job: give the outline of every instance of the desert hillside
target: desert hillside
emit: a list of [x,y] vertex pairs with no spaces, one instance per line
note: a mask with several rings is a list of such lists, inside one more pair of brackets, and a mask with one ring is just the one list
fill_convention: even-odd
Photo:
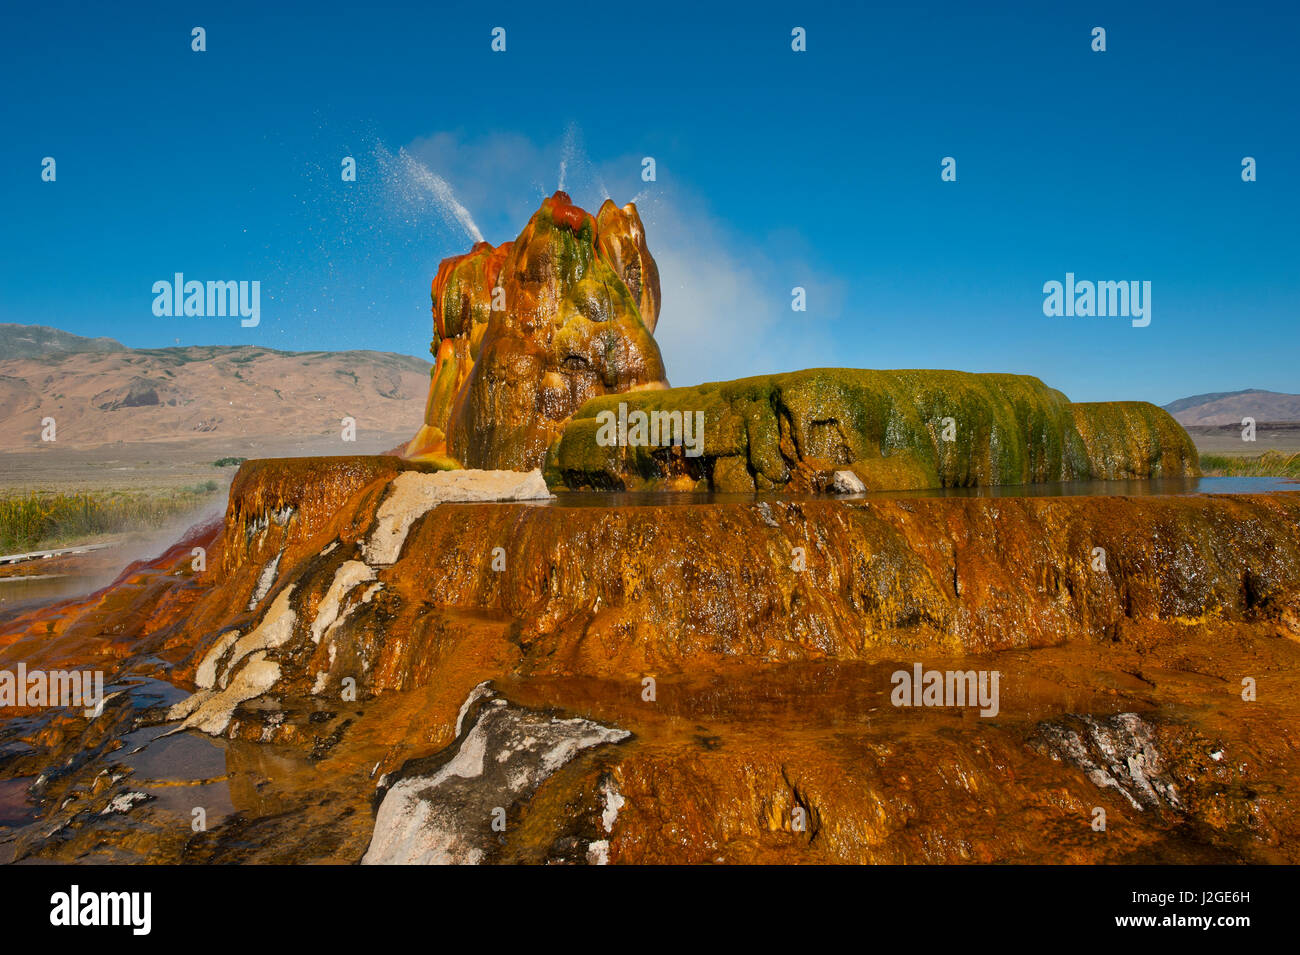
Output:
[[1244,416],[1254,418],[1257,423],[1272,422],[1300,422],[1300,395],[1281,393],[1257,389],[1246,389],[1241,391],[1203,394],[1180,399],[1164,406],[1181,425],[1188,426],[1211,425],[1239,425]]
[[110,352],[127,350],[126,346],[115,340],[107,337],[89,338],[46,326],[0,323],[0,358],[45,358],[60,354],[79,352]]
[[413,432],[422,418],[430,365],[418,358],[385,352],[287,352],[254,346],[197,346],[140,350],[127,348],[109,339],[88,339],[37,326],[0,325],[0,441],[8,451],[53,449],[42,438],[42,419],[55,418],[57,449],[78,451],[113,446],[200,441],[215,448],[228,443],[233,453],[250,444],[339,438],[344,417],[355,418],[359,443],[371,443],[380,433]]

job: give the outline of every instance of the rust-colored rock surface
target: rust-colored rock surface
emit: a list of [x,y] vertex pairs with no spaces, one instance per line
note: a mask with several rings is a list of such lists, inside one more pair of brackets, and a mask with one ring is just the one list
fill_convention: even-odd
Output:
[[511,242],[494,249],[488,242],[479,242],[467,254],[446,259],[440,265],[431,287],[434,337],[431,343],[431,352],[435,357],[423,426],[406,448],[407,456],[435,460],[446,456],[448,424],[454,402],[464,386],[480,352],[502,264],[510,250]]
[[468,254],[444,260],[432,285],[435,365],[423,427],[403,452],[409,458],[455,467],[530,469],[539,467],[570,416],[588,397],[667,386],[665,369],[652,333],[658,316],[659,280],[635,206],[604,202],[597,218],[573,204],[563,191],[546,199],[516,240],[496,248],[480,242]]
[[596,218],[601,253],[627,287],[637,305],[642,322],[652,334],[656,330],[661,299],[660,279],[657,265],[647,246],[644,227],[634,204],[630,203],[620,207],[607,198],[601,205]]
[[[578,495],[546,499],[537,474],[494,478],[491,492],[537,499],[458,503],[429,489],[480,486],[473,471],[456,478],[396,457],[249,462],[234,483],[226,516],[92,597],[4,620],[0,667],[102,667],[115,694],[94,720],[75,710],[7,711],[0,725],[0,781],[29,795],[31,822],[0,828],[1,850],[14,859],[229,862],[468,861],[484,862],[1300,862],[1295,780],[1300,761],[1300,497],[1294,495],[994,498],[641,500]],[[897,706],[895,675],[917,668],[999,674],[996,713],[968,705]],[[209,705],[192,729],[164,737],[214,694],[232,702],[228,713]],[[211,806],[206,833],[190,828],[192,806]],[[505,838],[477,808],[506,810]],[[207,570],[194,570],[193,547],[206,548]],[[1104,833],[1092,827],[1098,807],[1109,819]]]

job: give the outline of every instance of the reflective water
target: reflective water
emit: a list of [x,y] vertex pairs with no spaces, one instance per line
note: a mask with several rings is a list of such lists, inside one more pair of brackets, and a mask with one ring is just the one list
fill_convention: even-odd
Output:
[[870,497],[1045,497],[1068,496],[1132,496],[1210,494],[1258,494],[1300,490],[1300,482],[1280,477],[1178,477],[1138,480],[1056,482],[1030,485],[933,489],[912,491],[878,492],[863,496]]
[[86,593],[109,582],[111,576],[103,574],[92,575],[70,574],[44,575],[33,574],[28,576],[0,577],[0,612],[28,609],[60,599]]
[[21,827],[36,818],[37,811],[30,799],[29,789],[35,777],[19,777],[0,781],[0,829]]
[[[1085,496],[1132,496],[1210,494],[1256,494],[1300,491],[1300,482],[1280,477],[1181,477],[1141,480],[1051,482],[1042,484],[881,491],[838,498],[846,500],[946,497],[976,497],[985,498]],[[806,496],[663,491],[643,492],[558,491],[553,501],[538,504],[569,507],[608,507],[653,506],[713,503],[746,503],[754,501],[829,500],[826,496]]]

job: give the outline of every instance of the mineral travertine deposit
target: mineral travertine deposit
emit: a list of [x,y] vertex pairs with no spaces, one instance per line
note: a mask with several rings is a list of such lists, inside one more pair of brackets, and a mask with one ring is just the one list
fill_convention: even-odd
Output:
[[515,241],[494,248],[483,241],[465,255],[444,260],[432,284],[435,360],[424,425],[405,450],[406,456],[445,465],[526,470],[537,467],[573,412],[591,396],[668,386],[664,366],[653,336],[659,301],[659,278],[634,204],[620,209],[607,199],[596,218],[573,204],[565,193],[558,192],[544,202]]
[[[852,471],[868,491],[1026,484],[1072,480],[1177,477],[1199,474],[1197,453],[1189,437],[1165,410],[1144,402],[1070,404],[1064,395],[1030,376],[923,370],[812,369],[798,372],[589,400],[571,417],[547,461],[548,478],[556,486],[616,490],[821,491],[833,484],[836,471]],[[702,414],[703,436],[694,456],[684,442],[602,441],[601,420],[630,419],[635,414],[660,418],[660,434],[686,415]]]
[[[549,498],[538,476],[452,475],[394,457],[249,461],[234,484],[226,517],[94,596],[6,621],[0,666],[105,668],[111,696],[101,717],[48,709],[2,723],[5,779],[26,781],[39,816],[2,843],[15,858],[214,861],[925,862],[996,861],[1299,861],[1300,817],[1294,805],[1300,677],[1300,499],[1291,495],[1061,498],[760,499],[595,506],[584,498]],[[1001,697],[995,719],[969,708],[892,706],[891,674],[920,662],[928,669],[999,672]],[[192,832],[178,786],[228,807],[204,834]],[[212,749],[172,763],[145,757],[185,737]],[[1090,828],[1095,806],[1109,815],[1106,834]],[[207,572],[192,569],[193,547],[207,548]],[[267,592],[255,600],[268,565],[276,568]]]
[[[495,248],[485,242],[442,262],[432,283],[434,364],[424,424],[404,450],[405,457],[444,467],[544,469],[552,487],[609,489],[788,490],[795,493],[827,489],[836,470],[850,470],[871,490],[1197,475],[1196,450],[1182,428],[1162,409],[1140,402],[1076,404],[1031,376],[922,370],[888,371],[820,369],[670,390],[653,333],[659,320],[660,279],[636,207],[605,201],[594,218],[558,192],[544,202],[517,239]],[[677,440],[602,442],[598,418],[623,403],[635,414],[676,418]],[[680,434],[682,416],[698,415],[705,422],[701,453],[688,453]]]

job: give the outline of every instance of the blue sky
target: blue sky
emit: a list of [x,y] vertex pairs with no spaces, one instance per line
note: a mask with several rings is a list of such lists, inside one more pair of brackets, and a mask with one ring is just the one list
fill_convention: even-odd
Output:
[[[740,14],[700,4],[328,4],[262,10],[263,4],[11,5],[1,37],[0,186],[8,226],[0,237],[0,321],[44,324],[139,346],[225,342],[295,349],[375,348],[428,356],[430,280],[440,258],[466,250],[470,235],[429,193],[421,166],[447,183],[491,242],[510,240],[561,176],[576,201],[594,210],[607,191],[620,203],[637,196],[663,277],[664,305],[657,334],[674,384],[815,366],[930,367],[1034,374],[1078,400],[1145,399],[1163,403],[1191,393],[1257,387],[1300,393],[1300,166],[1295,105],[1300,8],[1291,3],[1209,5],[1116,3],[916,4],[745,3]],[[262,324],[249,330],[230,318],[155,318],[151,285],[180,271],[190,278],[260,280]],[[1069,272],[1082,279],[1151,281],[1152,320],[1044,317],[1042,285]],[[342,183],[338,164],[347,154],[358,158],[358,182]],[[1258,182],[1241,182],[1242,156],[1257,158]],[[939,181],[943,156],[957,158],[957,182]],[[207,29],[207,52],[190,51],[191,27]],[[657,182],[641,182],[641,157],[656,157]],[[807,288],[808,311],[791,311],[791,287]],[[490,51],[492,27],[506,27],[507,52]],[[792,27],[807,29],[807,52],[790,51]],[[57,159],[57,182],[40,181],[42,157]],[[1090,50],[1092,27],[1107,29],[1107,52]]]

